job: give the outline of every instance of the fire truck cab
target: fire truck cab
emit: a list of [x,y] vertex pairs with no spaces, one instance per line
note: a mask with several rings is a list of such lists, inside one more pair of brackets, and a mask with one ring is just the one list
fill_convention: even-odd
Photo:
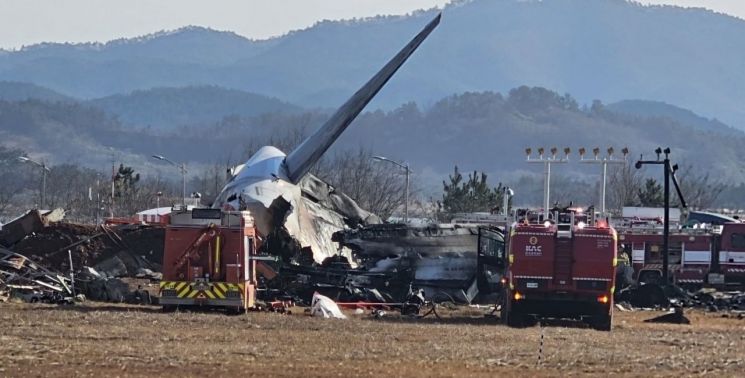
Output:
[[198,306],[221,307],[234,312],[239,312],[254,306],[256,286],[256,263],[253,258],[256,252],[256,233],[252,216],[246,211],[224,211],[220,209],[195,208],[190,210],[176,209],[172,212],[166,230],[163,264],[163,278],[160,284],[160,303],[165,311],[181,307]]
[[605,221],[589,224],[586,216],[572,213],[554,214],[553,220],[538,224],[525,222],[513,224],[509,233],[508,246],[508,265],[502,305],[502,320],[511,326],[523,326],[539,317],[583,319],[595,328],[607,331],[611,329],[617,246],[616,233]]

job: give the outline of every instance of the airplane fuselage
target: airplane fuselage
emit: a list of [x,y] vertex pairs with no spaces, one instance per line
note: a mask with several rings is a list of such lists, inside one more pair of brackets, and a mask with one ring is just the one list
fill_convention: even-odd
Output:
[[262,235],[269,235],[275,222],[273,215],[268,212],[274,201],[281,197],[293,207],[297,207],[300,201],[301,192],[299,187],[288,181],[286,168],[284,164],[285,153],[272,146],[265,146],[260,149],[248,160],[242,165],[237,167],[237,171],[215,200],[213,207],[228,210],[248,210],[253,214],[259,231]]

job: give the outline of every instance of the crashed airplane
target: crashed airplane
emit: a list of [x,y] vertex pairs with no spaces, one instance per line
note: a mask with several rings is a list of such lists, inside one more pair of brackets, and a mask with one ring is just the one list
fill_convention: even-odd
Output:
[[[253,215],[260,234],[271,245],[267,247],[283,254],[293,250],[306,251],[316,263],[321,263],[327,258],[337,254],[337,246],[331,241],[333,233],[344,228],[345,221],[339,213],[320,210],[318,194],[305,190],[309,186],[322,186],[307,174],[311,168],[417,48],[439,24],[442,15],[438,15],[378,72],[334,113],[329,120],[287,155],[273,146],[264,146],[244,163],[232,169],[230,173],[232,177],[215,200],[213,207],[229,210],[249,210]],[[351,207],[352,218],[367,218],[358,220],[361,224],[377,222],[345,196],[337,195],[330,199],[334,206],[347,209],[345,217],[349,218]],[[288,242],[294,245],[275,245]]]

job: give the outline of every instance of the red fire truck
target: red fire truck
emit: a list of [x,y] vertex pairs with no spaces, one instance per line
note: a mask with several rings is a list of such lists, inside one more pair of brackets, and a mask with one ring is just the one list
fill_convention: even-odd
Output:
[[509,326],[523,326],[539,317],[583,319],[599,330],[611,330],[617,244],[615,230],[602,221],[587,225],[587,217],[572,212],[555,215],[553,219],[542,224],[518,223],[511,228],[508,241],[508,266],[503,298],[502,318]]
[[191,210],[173,210],[166,232],[163,264],[163,278],[160,284],[160,303],[165,311],[178,307],[199,306],[221,307],[234,312],[242,311],[254,306],[256,283],[256,263],[253,257],[256,252],[256,233],[253,219],[249,212],[225,211],[218,209],[195,208]]
[[[671,230],[670,235],[668,272],[672,282],[685,287],[695,288],[708,284],[714,286],[739,285],[745,284],[745,223],[726,223],[721,226],[709,228]],[[647,225],[641,226],[618,227],[618,237],[619,249],[629,256],[634,270],[634,277],[638,283],[660,283],[663,266],[663,233],[661,228]]]

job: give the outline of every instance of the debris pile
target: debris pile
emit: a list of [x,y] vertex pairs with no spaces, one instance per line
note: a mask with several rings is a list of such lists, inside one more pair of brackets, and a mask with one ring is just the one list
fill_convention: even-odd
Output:
[[704,288],[690,295],[682,301],[683,305],[690,307],[704,308],[710,311],[745,311],[745,292],[739,291],[718,291],[714,289]]
[[47,269],[24,256],[0,247],[0,298],[5,300],[12,295],[28,302],[48,302],[52,303],[71,302],[74,294],[70,279],[57,272]]
[[[405,285],[399,286],[398,294],[408,294],[410,285],[423,290],[426,298],[430,300],[460,303],[472,303],[479,295],[478,281],[499,282],[501,274],[478,269],[478,228],[447,224],[418,227],[399,224],[381,224],[364,226],[356,229],[340,231],[334,234],[334,240],[344,247],[351,249],[354,257],[360,264],[362,268],[371,274],[399,276]],[[504,241],[500,232],[494,229],[493,233],[499,237],[503,247]],[[386,291],[390,291],[392,287],[386,285]],[[399,299],[404,299],[399,295],[394,295]],[[381,286],[375,286],[381,291]]]
[[745,292],[739,291],[720,291],[714,288],[702,288],[694,292],[689,292],[675,285],[662,286],[655,284],[644,284],[625,288],[616,294],[616,303],[621,306],[623,310],[663,308],[694,308],[706,310],[712,312],[724,311],[731,312],[745,312]]
[[[436,302],[467,303],[482,301],[493,303],[494,283],[499,284],[502,270],[479,268],[479,228],[475,226],[464,226],[449,224],[435,224],[417,227],[401,224],[369,224],[333,233],[332,241],[338,243],[338,250],[350,251],[328,257],[319,264],[314,263],[311,258],[305,259],[309,263],[285,262],[278,267],[278,278],[267,282],[268,288],[263,294],[271,295],[281,293],[308,304],[315,291],[340,302],[390,303],[404,303],[413,291],[421,292],[425,299]],[[496,239],[492,246],[504,250],[504,239],[500,230],[489,228]]]
[[0,246],[9,247],[17,243],[28,235],[41,231],[46,226],[53,222],[60,222],[64,217],[64,210],[58,209],[50,211],[41,212],[35,209],[29,211],[15,219],[2,226],[0,230]]
[[109,226],[105,225],[94,226],[59,222],[52,224],[26,237],[10,248],[15,252],[33,259],[45,267],[62,271],[70,270],[68,252],[71,252],[73,268],[79,269],[86,265],[95,268],[99,273],[114,277],[132,277],[149,271],[155,280],[160,278],[151,272],[157,272],[161,270],[164,238],[164,230],[159,227],[132,225]]
[[83,293],[90,299],[117,302],[132,301],[151,303],[148,291],[138,289],[133,294],[128,284],[117,278],[124,277],[135,277],[146,280],[159,280],[165,235],[164,228],[138,225],[85,225],[61,222],[65,212],[59,209],[51,212],[30,211],[5,225],[0,232],[0,242],[5,248],[0,249],[0,298],[16,297],[27,302],[71,302],[76,294]]

